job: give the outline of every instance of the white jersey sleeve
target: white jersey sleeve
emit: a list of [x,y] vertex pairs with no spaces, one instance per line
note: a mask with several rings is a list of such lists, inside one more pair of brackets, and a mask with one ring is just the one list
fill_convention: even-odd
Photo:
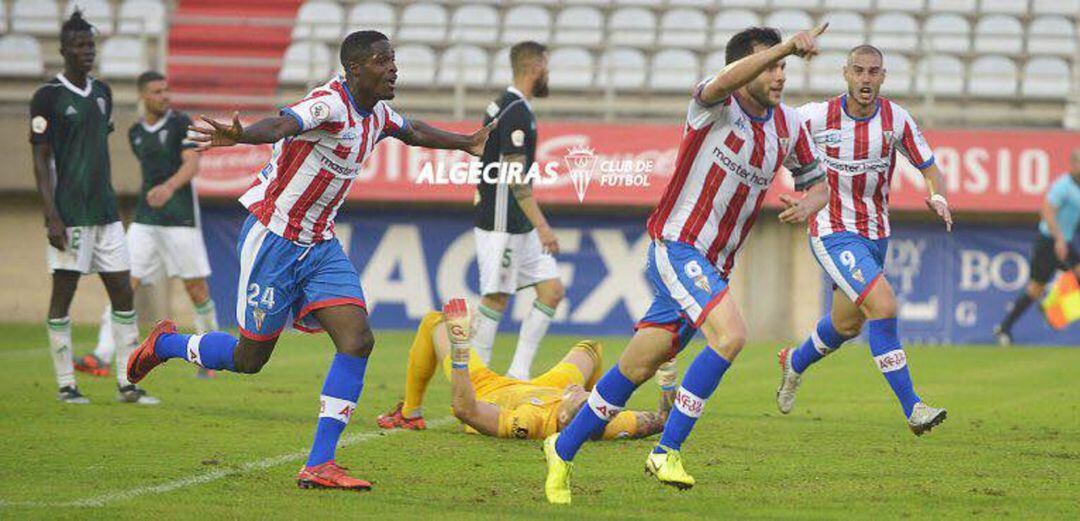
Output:
[[706,84],[710,80],[704,80],[695,87],[690,105],[688,111],[686,121],[689,128],[695,130],[700,129],[718,120],[730,106],[732,102],[732,98],[730,95],[719,101],[714,103],[707,104],[701,101],[701,94]]
[[382,112],[384,126],[379,136],[379,140],[389,137],[400,138],[402,131],[409,128],[409,122],[388,104],[380,100],[374,110]]
[[[796,190],[801,191],[805,190],[824,178],[825,174],[820,165],[817,149],[813,144],[807,121],[804,117],[802,110],[790,110],[790,120],[792,140],[783,162],[784,166],[791,172]],[[776,110],[786,110],[782,105]]]
[[896,141],[897,150],[903,155],[918,169],[924,169],[934,164],[935,160],[932,149],[908,111],[894,104],[894,109],[897,114],[897,121],[900,132],[900,139]]
[[332,91],[321,89],[317,89],[302,100],[281,109],[281,115],[291,116],[298,122],[302,133],[314,130],[321,130],[335,134],[345,127],[348,120],[348,109],[341,100],[339,96],[335,96]]

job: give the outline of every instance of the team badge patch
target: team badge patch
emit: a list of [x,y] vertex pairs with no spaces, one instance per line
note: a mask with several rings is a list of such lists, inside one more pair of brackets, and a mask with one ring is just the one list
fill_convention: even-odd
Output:
[[865,279],[862,272],[860,268],[856,268],[852,270],[852,277],[857,281],[860,283],[865,283]]
[[314,120],[319,121],[323,121],[328,117],[330,113],[330,109],[328,105],[324,102],[320,101],[312,105],[309,110],[310,114]]
[[510,137],[512,144],[516,147],[520,147],[524,145],[525,138],[525,134],[523,130],[519,129],[512,131]]
[[101,97],[97,97],[96,100],[97,104],[102,115],[106,115],[106,103],[105,99]]
[[163,146],[166,142],[168,138],[168,129],[165,129],[160,132],[159,137],[159,141]]
[[255,307],[252,311],[252,314],[255,321],[257,330],[261,330],[266,316],[266,312],[260,308]]
[[31,121],[31,126],[32,132],[37,134],[41,134],[45,132],[48,127],[48,123],[46,119],[42,116],[35,116]]

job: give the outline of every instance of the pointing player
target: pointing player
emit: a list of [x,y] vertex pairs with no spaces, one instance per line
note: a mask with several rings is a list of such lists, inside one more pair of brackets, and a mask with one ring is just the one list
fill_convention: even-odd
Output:
[[778,354],[783,377],[777,392],[778,409],[785,414],[792,409],[803,371],[856,335],[867,325],[871,355],[901,404],[911,430],[918,436],[945,420],[946,411],[925,405],[914,390],[904,351],[897,335],[897,300],[883,273],[889,233],[888,206],[889,185],[899,152],[922,172],[928,188],[927,206],[940,217],[951,232],[952,218],[946,199],[934,189],[945,188],[931,149],[908,111],[878,94],[886,75],[881,51],[867,44],[852,48],[843,72],[849,92],[825,102],[805,104],[800,109],[826,168],[830,196],[828,205],[809,222],[810,243],[813,254],[834,283],[831,313],[820,320],[814,333],[797,348],[783,350]]
[[778,30],[761,27],[749,28],[732,37],[726,45],[726,68],[697,86],[690,103],[675,171],[663,196],[647,223],[652,242],[645,271],[654,289],[654,300],[617,364],[602,377],[588,398],[588,407],[583,407],[565,430],[544,440],[548,471],[545,492],[550,503],[570,503],[569,475],[573,459],[580,447],[621,411],[632,392],[701,329],[709,343],[687,369],[657,447],[647,456],[646,471],[662,483],[686,489],[694,485],[694,478],[684,470],[680,450],[709,398],[746,341],[746,325],[736,304],[726,297],[729,277],[739,250],[754,223],[766,193],[782,163],[792,172],[796,189],[808,192],[802,200],[783,195],[786,208],[780,215],[782,222],[802,222],[825,204],[829,194],[807,133],[796,111],[782,104],[785,58],[790,55],[809,58],[817,53],[816,38],[826,29],[824,25],[782,41]]
[[[488,368],[472,349],[469,333],[470,319],[463,299],[454,299],[446,305],[443,312],[430,312],[422,320],[409,352],[406,377],[405,400],[389,413],[378,417],[380,428],[422,430],[426,427],[420,411],[427,385],[440,365],[451,382],[453,395],[452,408],[454,415],[468,427],[467,432],[505,438],[541,439],[562,429],[586,401],[588,393],[602,374],[602,345],[586,339],[577,343],[557,365],[533,379],[525,381],[499,375]],[[657,377],[664,390],[658,412],[624,411],[609,424],[602,434],[602,439],[641,438],[660,432],[674,397],[675,370],[673,361],[666,366],[665,379]]]
[[293,327],[307,332],[328,331],[337,351],[330,366],[321,393],[319,417],[311,452],[296,481],[301,488],[371,489],[371,483],[350,476],[334,460],[336,445],[359,399],[369,355],[374,347],[358,273],[334,235],[334,218],[356,176],[379,140],[391,135],[409,145],[462,150],[478,156],[491,128],[487,126],[469,136],[444,132],[417,120],[405,120],[384,101],[393,99],[397,73],[392,46],[386,36],[376,31],[357,31],[344,38],[339,56],[345,73],[314,89],[301,101],[282,109],[280,114],[243,127],[235,114],[231,126],[203,117],[209,127],[193,127],[203,148],[240,144],[275,143],[271,160],[240,200],[250,213],[239,236],[240,275],[236,309],[241,338],[221,332],[193,335],[178,334],[173,323],[165,319],[156,326],[132,357],[126,369],[132,381],[139,381],[160,364],[174,358],[208,368],[250,374],[259,372],[269,359],[288,316],[294,316]]
[[[90,75],[96,54],[93,28],[77,9],[62,26],[60,34],[60,51],[64,61],[64,71],[38,88],[31,101],[31,135],[34,171],[38,190],[42,197],[49,245],[46,258],[53,278],[48,317],[49,342],[59,389],[59,399],[67,403],[88,403],[88,399],[78,391],[74,377],[69,309],[81,275],[98,273],[108,293],[112,308],[112,332],[118,343],[116,354],[118,365],[124,365],[138,342],[138,332],[129,277],[130,262],[111,179],[108,136],[112,131],[112,92],[109,86]],[[123,402],[148,404],[157,402],[118,370],[119,400]]]
[[[146,114],[128,130],[129,144],[140,163],[143,182],[134,222],[129,226],[127,240],[132,260],[132,285],[135,289],[141,284],[153,284],[165,276],[181,278],[194,307],[196,332],[200,334],[217,329],[217,321],[207,282],[210,268],[199,220],[199,211],[195,189],[191,182],[198,170],[199,155],[195,148],[198,144],[187,138],[191,121],[188,115],[171,109],[167,80],[161,73],[149,71],[138,76],[137,87]],[[103,314],[97,349],[76,362],[76,370],[96,374],[107,374],[115,345],[111,334],[109,315]],[[208,370],[200,366],[198,375],[208,377]]]
[[[536,298],[521,325],[517,345],[507,376],[528,380],[534,357],[564,294],[557,264],[553,255],[558,253],[558,241],[534,197],[530,183],[480,183],[477,187],[476,219],[474,231],[482,299],[474,325],[474,344],[485,364],[490,360],[499,322],[511,295],[528,286],[535,287]],[[548,96],[548,54],[544,45],[528,40],[514,45],[509,53],[515,82],[489,105],[484,124],[498,118],[497,125],[482,154],[483,163],[520,164],[525,172],[534,164],[537,141],[536,120],[528,99]]]

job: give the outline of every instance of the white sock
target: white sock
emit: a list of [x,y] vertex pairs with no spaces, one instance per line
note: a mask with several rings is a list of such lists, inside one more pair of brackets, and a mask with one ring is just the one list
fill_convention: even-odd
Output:
[[491,309],[481,304],[477,307],[479,312],[475,315],[472,340],[473,347],[477,352],[485,364],[489,364],[493,351],[493,347],[498,326],[502,313]]
[[74,371],[71,335],[71,324],[69,316],[55,319],[48,319],[47,323],[50,348],[50,352],[54,365],[54,369],[59,387],[76,386]]
[[113,359],[116,347],[112,331],[111,316],[112,311],[111,306],[107,306],[104,310],[100,320],[98,340],[94,355],[103,362],[108,363]]
[[115,369],[120,387],[130,385],[127,376],[127,365],[129,357],[139,344],[139,335],[136,314],[134,310],[126,311],[115,311],[111,312],[112,335],[115,341]]
[[194,323],[197,334],[204,334],[209,332],[218,330],[218,326],[214,302],[209,299],[204,303],[194,305],[195,314]]
[[536,299],[520,327],[519,337],[513,360],[507,373],[508,377],[524,380],[529,380],[531,366],[537,352],[540,343],[549,328],[555,310]]

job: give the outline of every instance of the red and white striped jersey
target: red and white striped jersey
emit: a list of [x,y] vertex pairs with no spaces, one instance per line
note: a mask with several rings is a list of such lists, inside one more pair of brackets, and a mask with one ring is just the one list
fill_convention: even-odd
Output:
[[356,106],[342,76],[337,77],[311,91],[304,99],[281,110],[281,114],[296,118],[302,133],[274,143],[272,157],[240,201],[268,229],[286,239],[304,244],[315,243],[333,238],[334,219],[362,165],[371,154],[378,141],[387,136],[394,136],[409,124],[384,101],[378,101],[370,112]]
[[896,152],[902,153],[917,168],[922,169],[934,164],[933,152],[909,113],[897,104],[880,97],[877,110],[872,116],[862,119],[851,118],[846,109],[846,94],[823,102],[811,103],[801,106],[798,110],[807,124],[825,170],[830,189],[830,198],[827,206],[810,219],[809,232],[811,236],[823,236],[842,231],[854,232],[871,239],[887,238],[890,231],[888,215],[889,186],[896,163]]
[[694,245],[726,278],[733,267],[738,252],[759,213],[765,195],[781,165],[792,172],[797,190],[803,190],[822,178],[813,146],[797,111],[782,104],[772,109],[763,118],[756,118],[743,111],[734,95],[708,107],[699,101],[702,83],[690,104],[674,173],[658,205],[649,217],[648,230],[654,240],[676,241]]

